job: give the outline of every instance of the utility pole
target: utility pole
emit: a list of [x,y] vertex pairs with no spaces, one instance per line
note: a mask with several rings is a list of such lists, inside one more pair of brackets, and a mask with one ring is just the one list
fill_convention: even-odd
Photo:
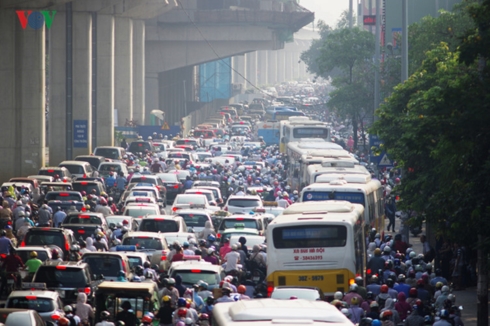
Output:
[[349,0],[349,28],[352,29],[353,25],[353,0]]
[[402,62],[401,81],[402,83],[408,79],[408,0],[402,0],[402,42],[401,46],[402,56]]
[[375,8],[376,12],[375,16],[376,16],[375,42],[375,60],[374,65],[375,63],[374,98],[374,111],[378,108],[380,100],[380,71],[379,73],[380,65],[380,37],[381,28],[380,5],[381,0],[376,0]]

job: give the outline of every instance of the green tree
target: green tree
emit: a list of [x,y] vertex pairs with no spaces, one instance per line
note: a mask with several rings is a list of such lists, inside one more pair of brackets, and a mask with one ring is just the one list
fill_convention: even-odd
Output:
[[317,63],[317,59],[320,55],[320,50],[322,45],[324,41],[332,30],[330,27],[320,20],[317,25],[319,32],[320,38],[313,40],[308,50],[303,52],[300,57],[303,62],[307,65],[307,69],[310,73],[315,75],[319,77],[328,77],[326,76],[321,76],[319,68]]
[[328,104],[330,107],[335,108],[340,115],[351,119],[353,127],[354,141],[354,147],[357,148],[358,123],[363,112],[372,112],[373,101],[368,102],[367,98],[371,97],[372,93],[373,84],[371,83],[373,74],[371,59],[374,53],[374,37],[372,33],[355,28],[343,28],[334,30],[328,34],[320,49],[320,55],[317,59],[318,68],[321,76],[327,75],[335,69],[339,70],[340,74],[336,76],[332,76],[332,84],[337,89],[330,94],[331,98]]

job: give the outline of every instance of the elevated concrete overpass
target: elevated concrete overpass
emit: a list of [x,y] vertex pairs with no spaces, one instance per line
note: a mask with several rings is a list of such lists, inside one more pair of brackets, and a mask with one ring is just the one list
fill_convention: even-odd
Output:
[[[313,20],[314,14],[287,0],[47,0],[1,0],[0,5],[0,66],[0,127],[4,132],[0,146],[0,181],[5,181],[8,177],[36,174],[39,168],[45,165],[46,137],[46,121],[48,122],[49,160],[52,165],[79,155],[91,153],[94,147],[114,144],[114,125],[124,125],[127,120],[143,123],[151,110],[159,108],[166,112],[170,122],[177,122],[185,113],[181,108],[181,101],[195,101],[197,83],[195,65],[206,62],[260,50],[274,50],[283,48],[286,37]],[[170,84],[182,87],[186,97],[176,96]]]

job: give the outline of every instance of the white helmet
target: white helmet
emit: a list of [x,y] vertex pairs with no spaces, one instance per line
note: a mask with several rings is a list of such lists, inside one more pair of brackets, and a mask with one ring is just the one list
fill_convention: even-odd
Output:
[[148,140],[152,140],[152,137],[150,136],[148,136]]
[[338,300],[342,300],[343,296],[343,293],[339,291],[338,291],[334,293],[334,299]]

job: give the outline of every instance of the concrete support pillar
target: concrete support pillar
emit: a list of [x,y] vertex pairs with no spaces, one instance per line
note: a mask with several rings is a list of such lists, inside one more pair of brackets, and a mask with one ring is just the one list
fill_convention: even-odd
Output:
[[[90,13],[82,12],[74,12],[73,15],[73,122],[74,126],[76,121],[83,121],[86,125],[86,145],[74,142],[73,147],[73,158],[79,155],[86,155],[92,153],[92,127],[92,113],[91,109],[92,105],[92,29],[92,17]],[[79,128],[74,127],[74,139],[77,140],[77,133],[80,132]],[[51,162],[57,164],[58,162]]]
[[0,37],[0,76],[2,76],[0,83],[0,113],[2,117],[0,121],[0,128],[4,131],[0,148],[2,154],[0,158],[0,181],[5,181],[14,176],[25,176],[31,174],[36,174],[40,167],[44,166],[45,158],[45,49],[46,25],[36,30],[28,25],[23,29],[13,10],[0,10],[0,26],[1,30]]
[[142,20],[133,20],[133,96],[133,119],[138,121],[139,124],[145,124],[145,85],[144,87],[145,79],[145,22]]
[[261,85],[267,85],[268,83],[268,71],[267,67],[268,65],[267,61],[268,57],[267,55],[267,51],[259,51],[258,54],[258,84]]
[[133,71],[132,46],[133,40],[132,35],[133,25],[131,19],[123,17],[116,17],[115,20],[115,110],[117,110],[117,120],[119,126],[124,126],[127,120],[133,120]]
[[61,11],[56,13],[56,17],[50,30],[50,40],[49,91],[49,122],[48,126],[49,130],[49,146],[51,150],[49,152],[49,164],[52,166],[57,164],[66,159],[67,140],[66,133],[66,109],[67,105],[66,88],[66,13]]
[[257,85],[257,52],[255,51],[246,54],[247,68],[247,78],[249,82],[248,88],[252,88]]
[[97,146],[110,146],[114,145],[114,55],[114,49],[115,43],[114,38],[115,26],[114,17],[109,15],[97,15],[97,52],[97,91],[96,95],[97,111],[96,140]]
[[267,52],[268,62],[267,71],[268,69],[268,84],[275,84],[277,81],[277,51],[268,50]]
[[236,83],[241,84],[242,86],[242,90],[243,92],[246,88],[246,82],[243,77],[244,76],[246,75],[245,70],[245,55],[238,55],[240,56],[236,56],[236,61],[237,65],[236,70],[240,73],[235,73],[236,75]]
[[145,108],[146,112],[145,117],[145,124],[151,124],[151,118],[150,111],[159,109],[159,84],[158,73],[154,73],[146,72],[145,77]]
[[238,68],[238,60],[239,56],[235,56],[231,58],[232,74],[232,83],[234,84],[238,83],[239,77],[238,72],[237,74]]
[[284,81],[285,81],[286,58],[286,52],[283,50],[279,51],[277,51],[277,64],[278,78],[277,82],[280,83]]
[[292,74],[293,66],[293,56],[292,52],[288,51],[286,52],[285,53],[285,81],[289,81],[293,79],[293,72]]

